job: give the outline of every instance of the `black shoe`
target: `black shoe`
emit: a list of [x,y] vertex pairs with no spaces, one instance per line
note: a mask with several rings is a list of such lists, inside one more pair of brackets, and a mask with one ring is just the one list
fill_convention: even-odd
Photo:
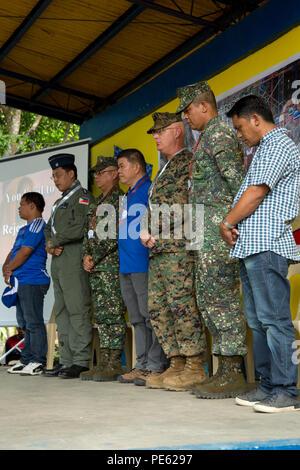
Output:
[[65,371],[69,367],[62,365],[59,364],[59,365],[52,369],[44,369],[42,375],[48,377],[56,377],[58,376],[60,372]]
[[69,379],[78,378],[80,377],[80,373],[83,372],[87,371],[90,369],[88,367],[84,367],[75,364],[70,367],[66,369],[59,372],[58,377],[65,379]]

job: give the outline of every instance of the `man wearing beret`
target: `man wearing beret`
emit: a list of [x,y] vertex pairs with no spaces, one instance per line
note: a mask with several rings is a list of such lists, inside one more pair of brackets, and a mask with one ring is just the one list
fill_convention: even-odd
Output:
[[[187,250],[186,227],[185,206],[188,202],[188,189],[189,169],[192,157],[192,153],[185,147],[185,130],[184,125],[179,114],[158,112],[153,114],[154,125],[147,132],[152,135],[156,142],[157,149],[166,156],[167,162],[159,171],[150,188],[147,216],[148,229],[142,230],[141,235],[142,244],[149,248],[149,312],[151,322],[157,337],[166,355],[170,361],[170,367],[164,372],[160,374],[151,374],[146,383],[147,388],[161,388],[178,391],[186,390],[197,381],[204,381],[206,377],[202,354],[206,349],[204,327],[197,306],[195,293],[193,272],[194,262],[193,251]],[[170,233],[164,233],[169,225]]]
[[93,197],[87,190],[83,188],[77,178],[77,169],[74,163],[74,154],[58,154],[49,158],[49,162],[52,169],[52,178],[58,190],[62,193],[62,197],[55,202],[45,230],[46,246],[48,253],[52,255],[51,270],[55,297],[54,312],[57,325],[60,350],[60,365],[52,370],[44,371],[45,376],[58,376],[66,379],[79,377],[81,372],[88,370],[90,355],[92,326],[91,321],[90,298],[90,288],[88,280],[88,274],[82,267],[82,246],[88,209]]
[[219,225],[227,213],[242,182],[244,173],[243,160],[243,149],[233,129],[219,117],[214,94],[206,81],[201,82],[180,88],[176,91],[181,103],[176,113],[183,113],[184,118],[192,129],[202,132],[195,147],[191,170],[191,184],[189,200],[193,206],[202,205],[204,212],[204,229],[202,246],[195,250],[196,288],[198,307],[213,338],[213,353],[218,359],[218,372],[204,383],[195,384],[191,389],[198,398],[219,398],[234,397],[247,387],[241,367],[243,356],[248,352],[245,345],[246,323],[240,300],[240,286],[238,265],[235,260],[229,258],[229,248],[219,235]]
[[99,156],[96,164],[91,170],[94,176],[96,185],[103,193],[91,204],[88,212],[87,223],[83,244],[83,267],[89,274],[89,279],[91,287],[94,309],[94,318],[98,329],[100,344],[100,360],[96,367],[86,372],[82,372],[80,376],[81,380],[108,381],[117,380],[118,376],[122,374],[121,356],[125,341],[126,325],[125,319],[126,307],[123,301],[120,288],[119,271],[118,242],[116,234],[116,229],[119,218],[119,198],[124,195],[119,186],[117,158]]

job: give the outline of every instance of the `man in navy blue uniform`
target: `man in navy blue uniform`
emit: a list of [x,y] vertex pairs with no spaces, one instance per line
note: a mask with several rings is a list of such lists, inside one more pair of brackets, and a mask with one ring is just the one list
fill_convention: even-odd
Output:
[[149,250],[142,245],[140,238],[140,224],[146,209],[148,201],[148,192],[151,182],[146,173],[146,163],[143,155],[138,149],[126,149],[118,154],[118,169],[121,182],[130,188],[122,201],[118,234],[120,271],[120,282],[122,295],[128,310],[130,323],[134,326],[137,361],[133,370],[126,374],[119,376],[119,382],[124,383],[135,383],[139,385],[144,385],[149,374],[163,372],[165,365],[166,359],[149,320],[148,305],[148,284]]

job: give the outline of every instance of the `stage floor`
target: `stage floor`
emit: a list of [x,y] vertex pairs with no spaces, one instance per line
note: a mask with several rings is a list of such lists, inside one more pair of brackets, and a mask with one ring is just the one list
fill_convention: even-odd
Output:
[[215,400],[202,400],[187,392],[173,392],[161,390],[152,390],[130,384],[89,382],[76,379],[68,380],[38,376],[32,377],[7,374],[7,367],[0,366],[1,424],[0,449],[37,450],[88,450],[163,449],[237,449],[278,448],[300,449],[300,428],[299,424],[300,412],[290,412],[274,414],[255,413],[251,408],[236,406],[233,399]]

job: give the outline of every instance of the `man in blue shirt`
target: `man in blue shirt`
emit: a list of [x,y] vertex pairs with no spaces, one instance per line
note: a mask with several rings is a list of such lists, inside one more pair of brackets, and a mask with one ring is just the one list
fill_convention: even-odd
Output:
[[20,361],[8,370],[9,373],[18,373],[22,375],[40,375],[46,363],[47,347],[47,336],[43,316],[43,307],[44,297],[48,291],[50,280],[46,270],[46,263],[47,255],[45,247],[45,240],[44,231],[46,224],[42,217],[45,204],[44,197],[39,193],[32,192],[24,194],[21,200],[19,210],[20,218],[26,220],[28,224],[20,229],[12,249],[8,255],[3,266],[3,274],[5,282],[9,285],[9,280],[12,273],[18,280],[17,320],[20,326],[25,332],[25,338]]
[[256,371],[260,377],[258,389],[236,398],[236,403],[245,406],[252,406],[255,411],[272,413],[289,410],[300,410],[300,402],[294,398],[298,396],[297,381],[297,365],[293,360],[293,343],[295,338],[290,309],[290,287],[287,278],[289,262],[300,262],[300,257],[292,233],[291,222],[297,216],[299,208],[300,162],[299,151],[294,143],[286,134],[286,129],[276,127],[271,111],[260,97],[251,94],[239,100],[227,114],[232,119],[238,135],[249,147],[258,146],[251,165],[230,211],[220,225],[221,237],[232,246],[231,257],[239,259],[245,311],[249,325],[253,333],[253,345]]
[[121,375],[118,380],[122,383],[132,383],[138,378],[145,381],[150,372],[163,372],[166,360],[164,354],[150,323],[148,309],[148,284],[149,250],[142,245],[140,238],[140,224],[146,209],[148,200],[148,192],[151,182],[146,173],[146,165],[144,157],[141,152],[135,149],[126,149],[118,154],[118,170],[121,183],[129,187],[127,194],[123,197],[118,232],[120,275],[120,282],[122,295],[128,310],[130,323],[134,326],[137,362],[133,370],[126,374]]

